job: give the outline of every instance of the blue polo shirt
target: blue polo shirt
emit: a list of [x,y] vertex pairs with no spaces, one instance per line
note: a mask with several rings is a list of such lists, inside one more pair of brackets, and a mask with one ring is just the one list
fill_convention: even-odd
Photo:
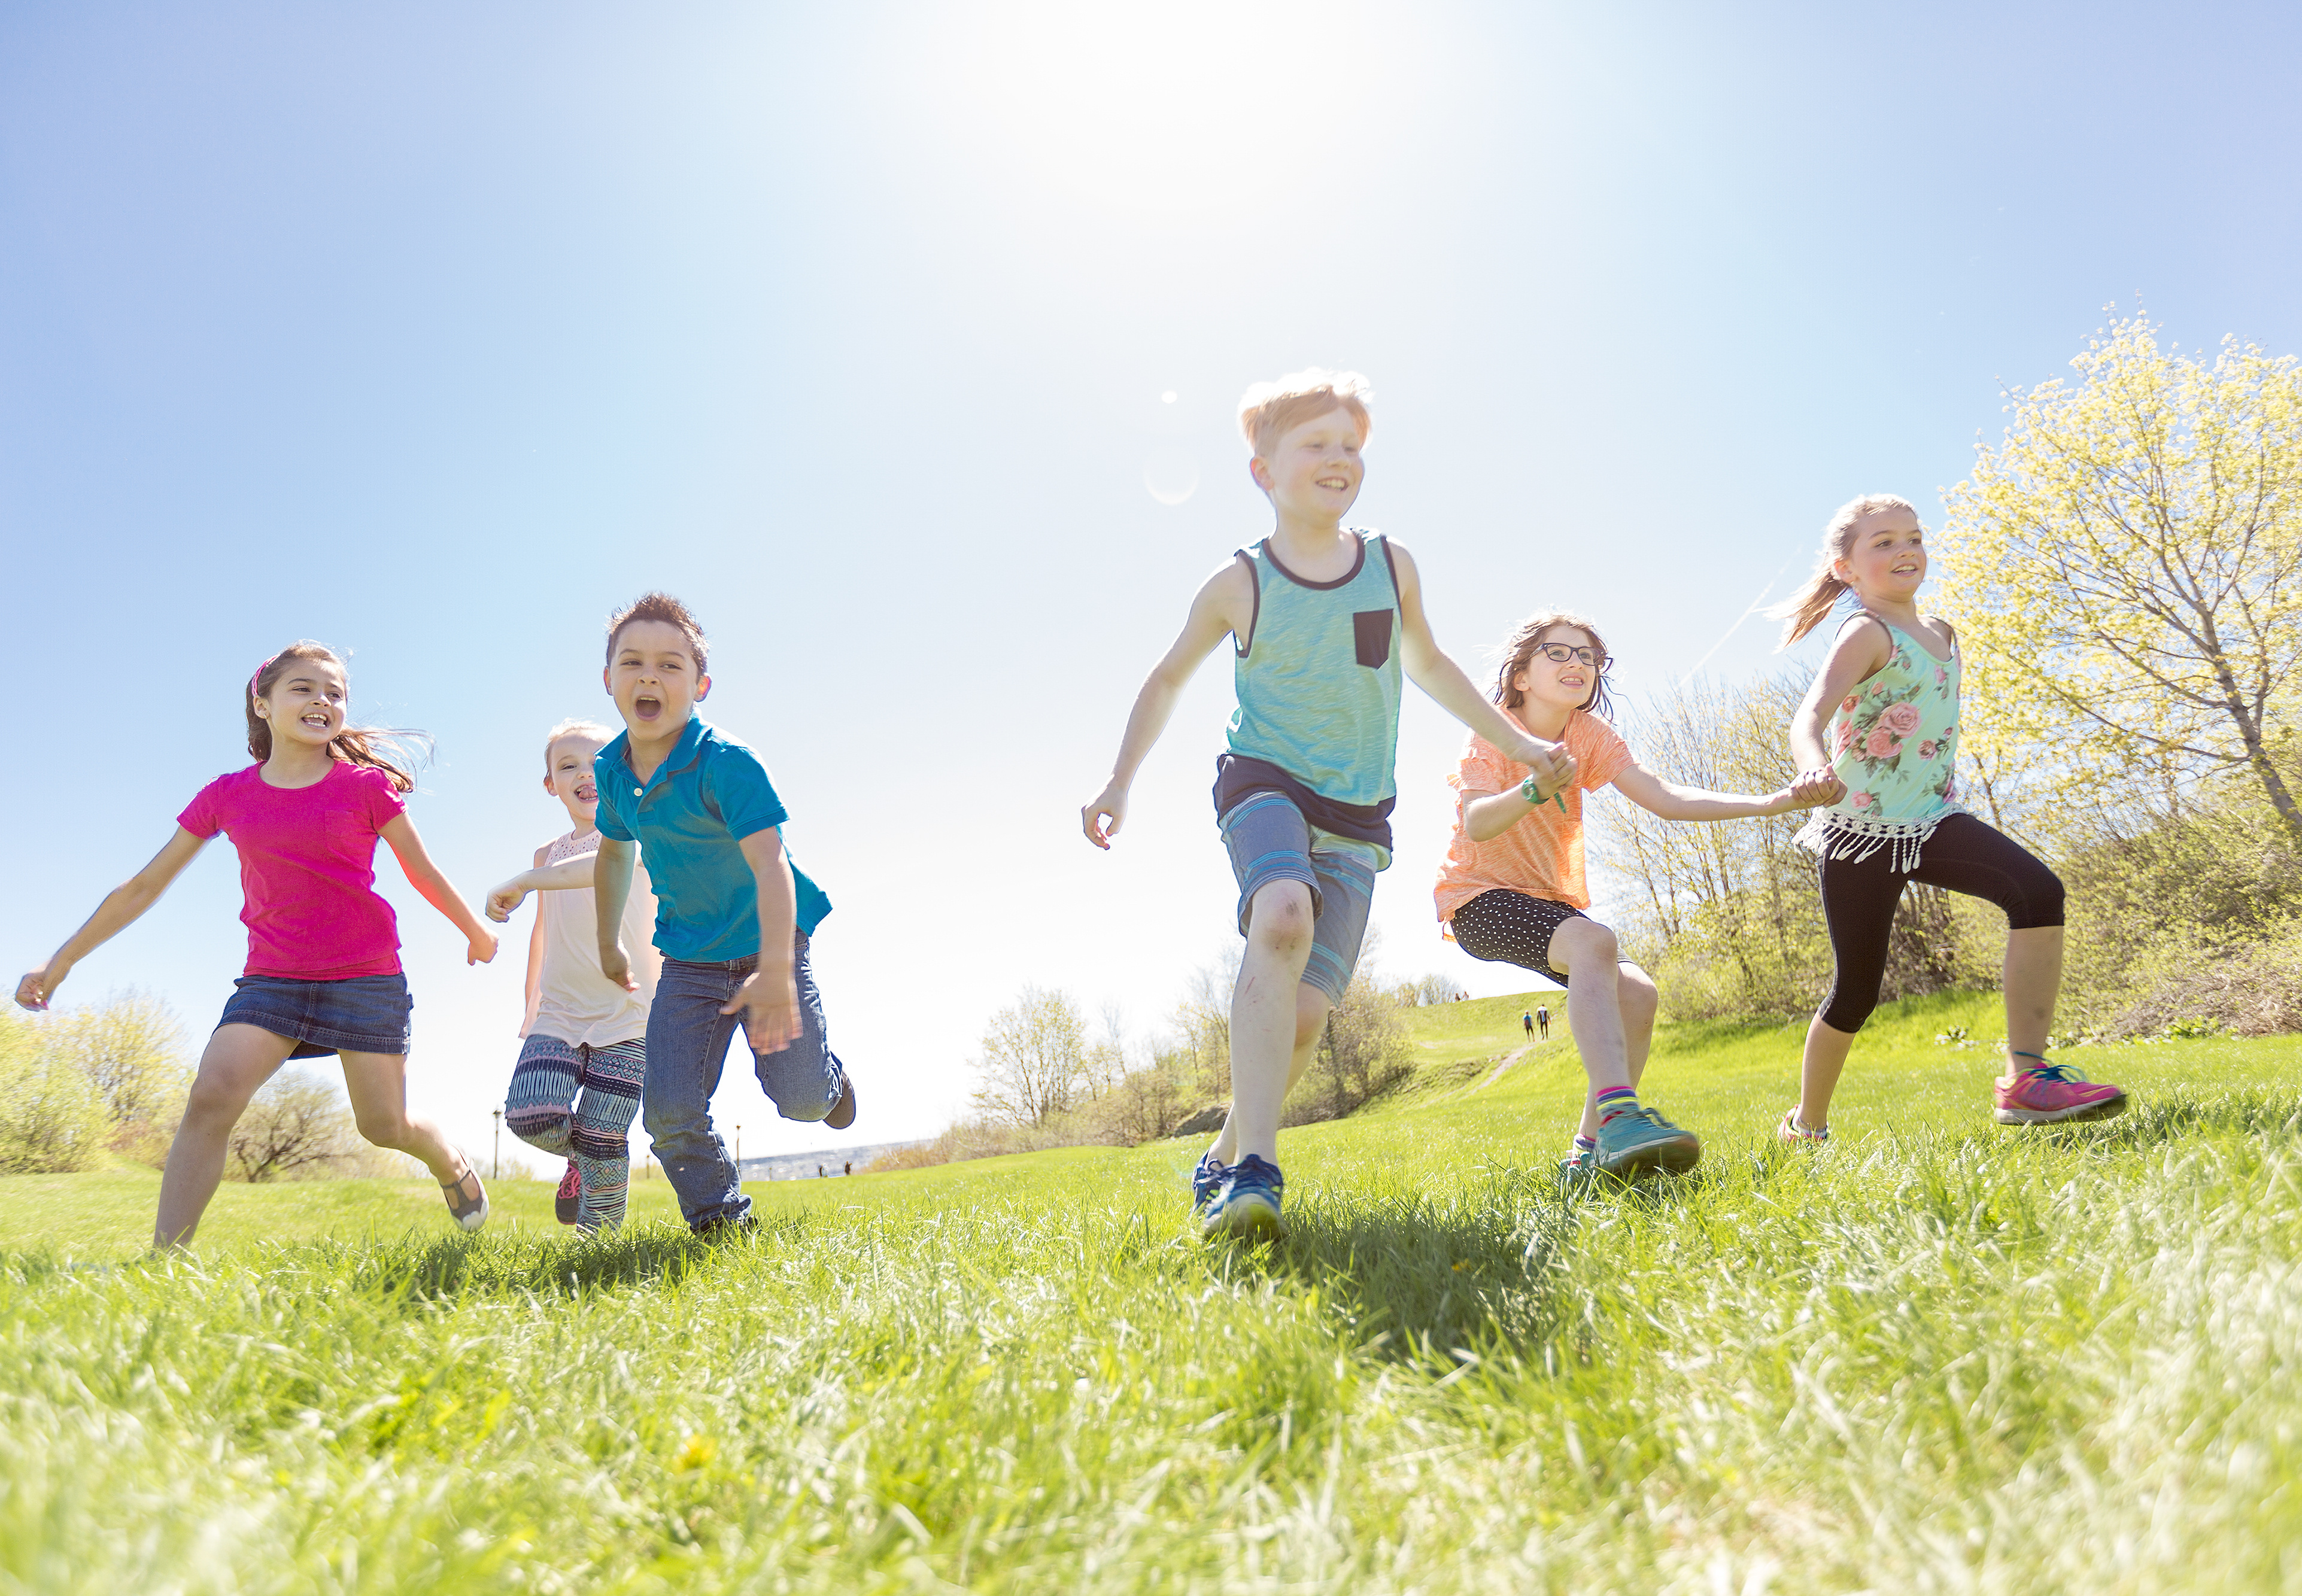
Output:
[[[628,762],[628,731],[606,744],[595,758],[598,831],[618,842],[637,841],[659,903],[654,944],[667,956],[693,962],[718,962],[750,957],[760,952],[756,878],[738,841],[785,823],[788,817],[764,766],[752,750],[693,716],[671,752],[643,785]],[[832,906],[826,895],[793,861],[798,930],[811,936]]]

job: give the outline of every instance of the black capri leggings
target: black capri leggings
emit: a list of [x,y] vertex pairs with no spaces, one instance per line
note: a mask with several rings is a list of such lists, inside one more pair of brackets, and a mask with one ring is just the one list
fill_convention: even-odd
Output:
[[1907,872],[1892,868],[1895,852],[1890,844],[1861,861],[1825,857],[1819,866],[1821,896],[1836,963],[1833,987],[1819,1017],[1841,1032],[1859,1032],[1877,1005],[1885,971],[1894,915],[1905,883],[1913,881],[1987,900],[2006,912],[2011,930],[2062,926],[2064,922],[2064,890],[2057,875],[2021,846],[1971,815],[1954,813],[1944,819],[1923,844],[1919,867]]

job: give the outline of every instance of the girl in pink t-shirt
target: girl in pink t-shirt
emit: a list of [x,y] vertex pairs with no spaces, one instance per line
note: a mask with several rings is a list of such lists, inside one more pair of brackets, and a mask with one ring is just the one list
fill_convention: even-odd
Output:
[[1577,767],[1567,785],[1546,792],[1528,771],[1474,734],[1451,781],[1458,792],[1458,827],[1435,886],[1436,910],[1459,946],[1476,958],[1516,963],[1567,986],[1568,1017],[1592,1088],[1564,1173],[1577,1178],[1601,1172],[1626,1179],[1654,1170],[1684,1172],[1700,1160],[1699,1138],[1640,1104],[1635,1090],[1649,1053],[1659,1000],[1651,979],[1634,962],[1621,958],[1614,932],[1584,914],[1592,901],[1585,880],[1582,795],[1611,785],[1626,799],[1668,819],[1708,820],[1785,812],[1835,799],[1836,781],[1811,777],[1765,797],[1718,793],[1667,784],[1640,766],[1624,741],[1603,719],[1608,656],[1595,626],[1579,615],[1550,610],[1525,621],[1507,643],[1492,697],[1530,736],[1565,743]]
[[165,1169],[155,1229],[156,1247],[188,1244],[221,1177],[230,1134],[256,1091],[290,1058],[340,1054],[358,1129],[370,1142],[416,1155],[441,1184],[450,1212],[466,1231],[484,1222],[489,1203],[475,1168],[431,1123],[407,1113],[405,1083],[410,1009],[392,908],[373,890],[376,839],[389,843],[412,886],[467,936],[470,963],[492,960],[497,939],[429,859],[404,809],[414,777],[382,750],[378,733],[347,725],[348,681],[341,659],[321,644],[303,641],[263,663],[242,693],[249,752],[257,763],[210,782],[181,812],[174,836],[136,877],[107,895],[94,915],[44,964],[21,978],[15,998],[25,1009],[42,1010],[80,960],[139,918],[217,832],[229,832],[240,857],[248,962],[204,1053]]

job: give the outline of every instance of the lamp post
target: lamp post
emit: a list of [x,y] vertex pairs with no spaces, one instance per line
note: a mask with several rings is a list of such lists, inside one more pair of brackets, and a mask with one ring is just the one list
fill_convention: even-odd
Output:
[[494,1136],[491,1179],[500,1179],[500,1132],[503,1111],[500,1107],[491,1111],[491,1116],[494,1121]]
[[739,1189],[743,1178],[742,1163],[742,1145],[741,1141],[743,1128],[739,1122],[735,1127],[735,1161]]

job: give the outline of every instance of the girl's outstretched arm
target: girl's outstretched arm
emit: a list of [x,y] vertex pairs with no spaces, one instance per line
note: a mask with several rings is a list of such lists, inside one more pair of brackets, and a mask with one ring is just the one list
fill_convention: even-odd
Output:
[[1572,781],[1575,762],[1563,743],[1555,743],[1530,736],[1519,730],[1481,693],[1458,664],[1440,648],[1431,632],[1420,599],[1419,573],[1405,548],[1390,543],[1402,620],[1401,662],[1406,676],[1457,718],[1519,763],[1528,765],[1546,799]]
[[130,924],[154,903],[207,841],[179,827],[160,852],[137,875],[108,894],[90,918],[45,962],[22,977],[14,997],[21,1007],[34,1011],[45,1010],[56,989],[82,958]]
[[1843,785],[1825,768],[1821,780],[1803,775],[1791,785],[1763,797],[1722,793],[1666,782],[1634,761],[1619,774],[1612,785],[1631,801],[1665,819],[1702,821],[1777,814],[1836,801],[1844,794]]
[[499,945],[495,936],[431,861],[410,819],[402,812],[381,827],[380,835],[390,844],[407,878],[421,895],[467,937],[467,963],[491,962]]

